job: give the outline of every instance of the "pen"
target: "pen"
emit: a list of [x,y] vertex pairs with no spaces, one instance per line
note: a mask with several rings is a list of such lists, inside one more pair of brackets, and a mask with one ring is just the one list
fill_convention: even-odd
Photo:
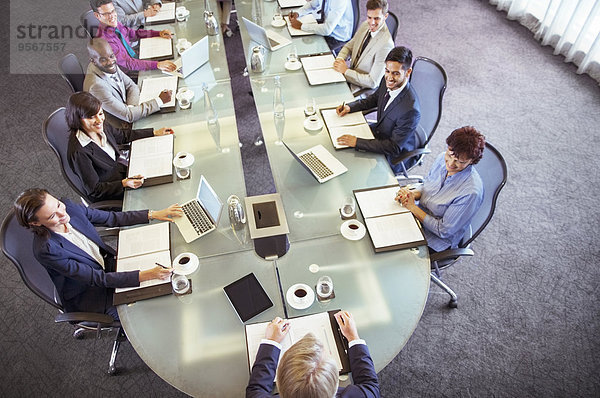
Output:
[[157,262],[155,262],[155,264],[163,268],[163,269],[167,269],[169,268]]

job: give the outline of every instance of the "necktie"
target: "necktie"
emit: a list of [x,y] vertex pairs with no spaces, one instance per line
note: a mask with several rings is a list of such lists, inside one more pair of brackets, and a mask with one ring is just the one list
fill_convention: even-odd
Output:
[[321,8],[320,12],[320,16],[317,20],[316,18],[317,23],[323,23],[325,19],[325,10],[326,0],[322,0]]
[[353,56],[353,61],[352,63],[353,67],[357,64],[360,57],[364,51],[370,41],[372,36],[371,35],[370,31],[368,31],[364,40],[358,52],[354,58]]
[[116,86],[123,101],[124,102],[126,102],[125,94],[124,90],[124,86],[121,80],[118,76],[117,73],[115,73],[110,76]]
[[135,58],[136,58],[136,54],[134,50],[131,47],[118,28],[115,28],[115,32],[119,38],[129,55],[130,57]]
[[[385,111],[386,108],[390,97],[389,91],[386,91],[386,93],[383,98],[382,105],[381,103],[382,108],[382,112]],[[379,119],[379,114],[378,117]]]

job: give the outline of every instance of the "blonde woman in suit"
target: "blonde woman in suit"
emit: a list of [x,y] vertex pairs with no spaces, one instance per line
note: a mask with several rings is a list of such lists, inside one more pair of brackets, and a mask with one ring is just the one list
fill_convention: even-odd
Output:
[[[367,20],[360,25],[356,33],[350,41],[346,43],[338,55],[333,66],[336,71],[343,73],[349,83],[353,94],[364,88],[375,89],[383,76],[386,56],[394,46],[394,43],[385,21],[388,15],[388,5],[387,0],[368,0],[366,5],[367,11]],[[345,62],[349,58],[349,63]]]

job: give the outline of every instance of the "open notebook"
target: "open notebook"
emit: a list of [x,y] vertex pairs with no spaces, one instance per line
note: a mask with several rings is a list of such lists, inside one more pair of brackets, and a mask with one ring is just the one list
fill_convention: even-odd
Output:
[[338,144],[337,139],[341,136],[346,134],[356,136],[357,138],[370,139],[374,139],[372,132],[363,115],[362,112],[357,112],[349,113],[341,117],[337,115],[336,107],[332,107],[330,108],[321,108],[320,111],[324,122],[331,139],[333,145],[335,149],[349,148],[346,145]]

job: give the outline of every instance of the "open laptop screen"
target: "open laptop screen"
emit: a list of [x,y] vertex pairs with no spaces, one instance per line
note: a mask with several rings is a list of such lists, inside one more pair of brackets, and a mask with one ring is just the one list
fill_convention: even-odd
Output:
[[223,204],[217,195],[204,177],[202,175],[199,187],[197,197],[198,201],[200,202],[205,210],[210,216],[215,223],[218,224],[221,211]]

